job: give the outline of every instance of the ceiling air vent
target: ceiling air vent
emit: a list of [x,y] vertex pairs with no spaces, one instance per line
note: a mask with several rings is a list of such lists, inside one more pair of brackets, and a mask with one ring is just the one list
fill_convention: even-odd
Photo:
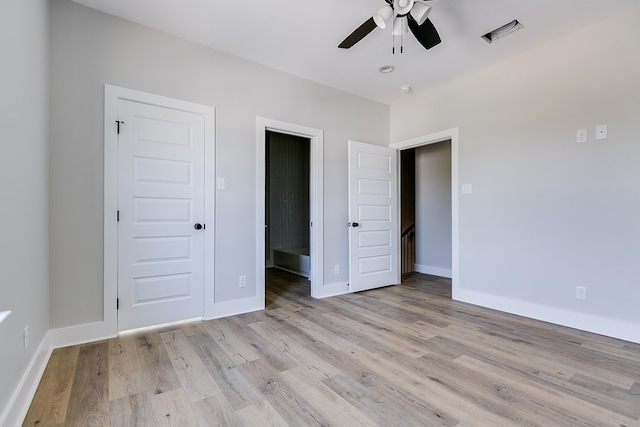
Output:
[[482,36],[482,38],[490,44],[491,44],[499,39],[504,37],[510,34],[523,28],[523,24],[516,19]]

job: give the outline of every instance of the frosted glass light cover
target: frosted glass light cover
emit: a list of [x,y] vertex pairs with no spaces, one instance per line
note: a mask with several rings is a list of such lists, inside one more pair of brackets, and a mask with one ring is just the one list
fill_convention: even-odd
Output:
[[373,16],[374,21],[379,28],[384,29],[386,28],[386,22],[392,18],[393,14],[393,7],[387,5],[377,11]]
[[421,2],[415,2],[413,7],[410,13],[411,15],[420,26],[425,22],[429,15],[433,7],[428,6]]

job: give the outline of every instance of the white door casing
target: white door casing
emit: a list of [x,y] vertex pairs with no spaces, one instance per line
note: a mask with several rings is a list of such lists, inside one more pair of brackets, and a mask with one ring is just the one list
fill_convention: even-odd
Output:
[[460,221],[459,187],[459,128],[456,127],[438,132],[390,144],[390,147],[400,151],[419,147],[445,141],[451,141],[451,184],[452,204],[451,206],[452,214],[452,299],[459,300],[460,291],[460,271],[459,240],[460,234],[459,225]]
[[[116,318],[117,331],[205,316],[213,302],[213,131],[214,109],[210,107],[106,85],[105,90],[105,321],[112,316],[107,302],[115,293],[120,303]],[[120,221],[113,215],[114,201]],[[193,226],[197,223],[207,227],[198,230]],[[113,119],[119,120],[120,135],[116,131],[118,126]],[[107,135],[110,127],[117,136]],[[107,143],[116,144],[107,148]]]
[[391,148],[353,141],[349,141],[349,243],[350,247],[349,288],[351,293],[400,283],[400,273],[398,251],[399,228],[398,219],[398,196],[397,151]]

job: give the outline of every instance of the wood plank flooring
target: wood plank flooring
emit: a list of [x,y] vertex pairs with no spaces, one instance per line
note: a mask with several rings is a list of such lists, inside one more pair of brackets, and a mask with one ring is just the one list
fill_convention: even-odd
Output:
[[451,301],[449,280],[414,273],[404,277],[402,285],[320,300],[310,298],[308,281],[289,273],[268,270],[267,310],[213,321],[186,323],[121,335],[115,339],[55,350],[24,422],[24,426],[469,426],[640,426],[640,349],[639,345]]

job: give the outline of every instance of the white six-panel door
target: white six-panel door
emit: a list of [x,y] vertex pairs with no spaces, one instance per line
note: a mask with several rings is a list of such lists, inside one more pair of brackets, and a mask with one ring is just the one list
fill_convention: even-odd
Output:
[[352,141],[349,141],[349,193],[350,293],[400,283],[398,252],[398,212],[397,197],[398,193],[397,168],[397,151],[391,148]]
[[121,122],[118,143],[118,296],[119,300],[118,327],[119,331],[203,316],[203,298],[204,284],[203,271],[204,235],[206,231],[204,220],[205,127],[203,115],[173,108],[120,99],[118,103],[118,115]]

